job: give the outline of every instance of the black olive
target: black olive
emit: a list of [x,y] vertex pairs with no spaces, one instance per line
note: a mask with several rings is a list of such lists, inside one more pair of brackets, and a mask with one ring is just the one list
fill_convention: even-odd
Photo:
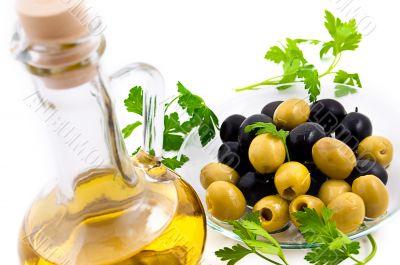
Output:
[[245,128],[249,125],[253,124],[257,122],[272,123],[272,118],[264,114],[256,114],[249,117],[243,121],[243,122],[240,126],[238,139],[239,145],[240,150],[242,154],[246,154],[246,156],[247,156],[249,145],[250,147],[251,142],[255,137],[256,136],[256,132],[252,132],[248,133],[245,132]]
[[370,160],[358,160],[356,166],[349,177],[345,179],[351,186],[353,182],[353,181],[359,177],[362,176],[369,175],[373,175],[377,177],[386,185],[388,180],[388,174],[387,172],[380,164]]
[[317,101],[311,105],[311,110],[309,119],[311,122],[315,122],[321,125],[325,130],[329,134],[335,130],[345,117],[347,113],[345,109],[342,104],[337,101],[333,99],[323,99]]
[[237,141],[238,137],[239,129],[240,126],[246,118],[244,116],[237,114],[230,116],[224,120],[225,121],[221,124],[220,133],[220,137],[223,142],[232,141]]
[[322,138],[326,137],[325,129],[320,125],[316,123],[311,122],[307,122],[298,126],[291,131],[287,139],[287,145],[289,152],[291,160],[297,161],[302,163],[308,161],[312,161],[312,148],[315,143]]
[[284,102],[282,101],[276,101],[269,103],[266,105],[264,107],[261,112],[261,113],[266,115],[272,118],[273,118],[274,114],[275,111],[280,104]]
[[318,191],[319,193],[320,188],[325,181],[329,179],[326,175],[321,172],[314,164],[309,164],[305,166],[308,168],[311,176],[311,184],[309,189],[307,193],[307,195],[318,196]]
[[254,170],[250,163],[248,158],[247,156],[243,157],[239,151],[239,146],[237,142],[224,142],[220,147],[218,151],[218,160],[219,162],[227,165],[236,170],[240,175],[252,170]]
[[354,150],[356,150],[360,142],[367,137],[372,135],[373,128],[370,119],[366,116],[360,113],[356,112],[352,112],[347,115],[335,130],[335,138],[336,138],[344,142]]
[[236,185],[241,190],[243,194],[246,199],[248,205],[252,206],[256,203],[261,199],[269,195],[276,195],[277,193],[274,182],[273,174],[265,175],[261,175],[254,172],[248,172],[240,178]]

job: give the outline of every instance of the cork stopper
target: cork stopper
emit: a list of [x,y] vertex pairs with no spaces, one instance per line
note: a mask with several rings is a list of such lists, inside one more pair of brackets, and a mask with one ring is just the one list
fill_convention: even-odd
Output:
[[84,1],[80,0],[17,0],[16,9],[23,29],[27,37],[31,43],[68,43],[73,42],[85,36],[89,35],[89,31],[85,6]]
[[44,69],[51,74],[44,75],[36,74],[44,71],[33,71],[34,74],[40,76],[41,80],[50,88],[61,89],[75,87],[91,80],[97,73],[97,67],[96,62],[81,64],[101,47],[102,44],[99,38],[91,37],[90,27],[90,23],[86,22],[90,19],[89,9],[85,4],[85,0],[16,0],[16,8],[22,29],[25,35],[26,42],[34,47],[39,47],[31,61],[24,62],[35,69]]

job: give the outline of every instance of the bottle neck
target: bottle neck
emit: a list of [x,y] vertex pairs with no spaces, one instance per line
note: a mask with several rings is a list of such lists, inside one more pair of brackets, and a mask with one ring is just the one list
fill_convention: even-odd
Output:
[[38,114],[43,115],[48,131],[48,137],[54,148],[54,157],[57,163],[57,177],[60,188],[66,197],[71,198],[78,178],[84,175],[103,170],[111,171],[116,175],[132,185],[135,185],[137,181],[117,125],[112,103],[109,96],[104,82],[97,69],[97,73],[89,81],[74,87],[59,89],[49,88],[43,78],[34,75],[34,80],[36,87],[36,92],[26,99],[29,105],[35,105],[34,109]]

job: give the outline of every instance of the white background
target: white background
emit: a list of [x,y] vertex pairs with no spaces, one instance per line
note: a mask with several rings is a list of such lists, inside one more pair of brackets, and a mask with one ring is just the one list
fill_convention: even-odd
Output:
[[[390,100],[398,100],[399,52],[399,18],[397,1],[380,1],[366,0],[362,1],[328,0],[278,0],[274,1],[260,0],[247,1],[225,0],[209,0],[197,1],[182,0],[96,1],[94,6],[107,26],[108,49],[103,61],[110,70],[132,61],[145,61],[157,66],[165,76],[169,94],[174,92],[176,82],[180,80],[190,89],[205,98],[211,106],[217,106],[223,99],[224,91],[264,79],[278,70],[263,59],[267,48],[288,36],[307,38],[328,38],[322,25],[324,8],[328,8],[341,17],[350,17],[357,13],[356,18],[373,23],[368,32],[376,26],[375,30],[366,37],[356,54],[346,54],[342,64],[343,68],[358,71],[362,78],[364,86],[378,91]],[[22,101],[31,84],[20,66],[9,55],[9,43],[15,20],[12,0],[2,1],[0,8],[0,127],[0,254],[1,264],[18,264],[17,253],[17,238],[19,226],[25,212],[33,198],[51,176],[45,173],[49,165],[47,159],[46,142],[39,129],[43,124]],[[379,248],[377,258],[370,264],[395,264],[398,257],[399,217],[390,224],[376,233]],[[221,264],[212,253],[217,249],[234,243],[210,231],[203,264],[210,265]],[[302,259],[305,252],[288,250],[289,264],[306,264]],[[250,256],[241,263],[263,264],[261,260]],[[345,2],[351,2],[345,11],[339,10]],[[377,107],[385,102],[376,102]]]

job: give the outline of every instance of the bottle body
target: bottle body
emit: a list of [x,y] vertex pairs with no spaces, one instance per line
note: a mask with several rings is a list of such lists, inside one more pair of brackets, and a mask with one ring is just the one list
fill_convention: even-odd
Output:
[[[82,208],[83,204],[87,206],[96,207],[93,199],[89,199],[88,194],[92,197],[96,197],[96,193],[114,200],[123,201],[124,207],[110,207],[110,202],[105,212],[83,218],[78,222],[60,214],[61,209],[51,211],[49,206],[54,203],[54,193],[50,193],[48,197],[35,202],[25,220],[21,232],[19,246],[21,264],[28,265],[79,265],[83,264],[100,265],[106,264],[113,265],[155,265],[159,264],[184,265],[195,265],[199,263],[203,251],[206,232],[206,225],[202,206],[196,194],[191,187],[178,177],[168,184],[162,183],[141,183],[132,189],[125,187],[125,193],[121,192],[121,185],[113,174],[103,173],[94,176],[76,188],[75,199],[80,199],[80,203],[71,204],[70,209]],[[146,201],[141,204],[155,201],[144,214],[135,214],[136,209],[130,209],[128,200],[139,199]],[[34,219],[32,211],[38,211],[36,219],[40,216],[47,215],[48,220],[38,227],[33,224]],[[157,231],[153,231],[155,219],[166,224]],[[176,209],[172,216],[164,211],[169,209],[176,202]],[[147,230],[145,224],[150,218],[152,228]],[[104,208],[105,200],[99,201],[100,208]],[[148,185],[145,189],[140,188],[141,185]],[[162,204],[168,205],[163,208]]]

